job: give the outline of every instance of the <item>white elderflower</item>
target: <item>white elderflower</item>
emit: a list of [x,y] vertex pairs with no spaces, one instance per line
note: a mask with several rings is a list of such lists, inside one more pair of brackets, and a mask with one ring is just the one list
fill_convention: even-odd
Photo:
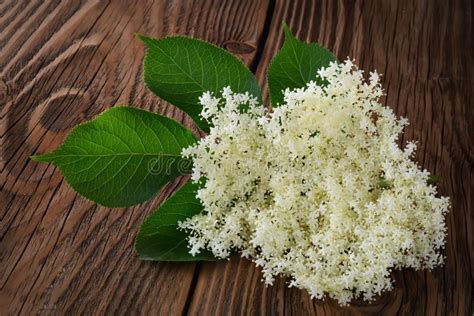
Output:
[[448,198],[437,196],[436,188],[426,183],[430,173],[421,169],[411,160],[417,145],[410,141],[404,150],[397,145],[397,138],[408,123],[407,119],[397,119],[392,110],[381,105],[379,100],[383,93],[377,73],[371,73],[368,82],[364,81],[362,72],[348,59],[344,64],[333,63],[317,72],[327,84],[324,88],[312,82],[305,88],[285,91],[285,104],[269,112],[248,94],[235,94],[227,87],[220,98],[206,92],[200,100],[203,107],[202,116],[212,124],[211,132],[195,145],[184,150],[182,155],[193,159],[193,181],[203,181],[197,195],[204,207],[204,212],[180,223],[180,227],[188,231],[191,253],[196,254],[202,249],[209,249],[216,257],[227,258],[235,249],[262,267],[265,282],[270,285],[278,274],[291,277],[290,285],[305,289],[314,297],[323,298],[327,295],[343,304],[358,296],[370,301],[374,296],[393,287],[389,272],[394,268],[410,267],[430,269],[442,263],[443,257],[440,251],[444,244],[446,229],[444,216],[450,206]]

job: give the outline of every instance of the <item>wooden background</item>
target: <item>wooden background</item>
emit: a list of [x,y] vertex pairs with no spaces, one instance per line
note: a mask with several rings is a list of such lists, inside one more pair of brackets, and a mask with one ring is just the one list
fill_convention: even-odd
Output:
[[[169,314],[216,315],[241,314],[342,315],[370,313],[388,315],[473,315],[473,233],[474,159],[473,132],[474,91],[473,2],[458,0],[352,1],[266,0],[82,1],[38,0],[28,1],[0,0],[0,139],[1,149],[0,172],[0,315],[65,314]],[[265,87],[265,69],[283,42],[281,23],[284,19],[301,39],[321,42],[341,59],[351,56],[365,71],[376,69],[382,73],[387,96],[383,102],[411,121],[404,138],[418,140],[420,145],[416,158],[422,166],[440,177],[439,191],[452,199],[452,209],[446,218],[449,229],[445,266],[430,272],[407,269],[394,273],[395,289],[370,304],[355,302],[351,307],[341,308],[334,301],[312,301],[304,291],[287,288],[283,279],[271,287],[264,287],[259,270],[250,262],[237,257],[222,263],[155,263],[138,261],[132,243],[139,227],[146,216],[184,180],[169,184],[155,200],[127,209],[109,209],[97,206],[74,193],[54,167],[29,161],[30,155],[49,151],[59,145],[74,125],[87,120],[115,104],[128,104],[171,116],[191,128],[191,121],[178,110],[155,97],[145,87],[142,80],[143,44],[134,38],[135,31],[157,37],[169,34],[186,34],[214,42],[238,56],[256,73],[261,84]]]

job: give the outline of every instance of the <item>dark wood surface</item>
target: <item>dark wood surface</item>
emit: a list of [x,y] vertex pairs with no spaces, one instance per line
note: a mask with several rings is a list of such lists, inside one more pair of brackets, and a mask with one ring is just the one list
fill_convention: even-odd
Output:
[[[411,315],[473,315],[474,219],[473,201],[474,191],[474,47],[473,2],[468,0],[339,1],[169,0],[155,1],[28,1],[0,0],[0,218],[0,315],[66,314],[235,315],[241,314],[344,315],[356,314]],[[134,38],[135,31],[157,37],[169,34],[186,34],[214,42],[238,56],[256,73],[261,84],[265,87],[265,69],[283,41],[281,24],[284,19],[301,39],[321,42],[341,59],[351,56],[365,71],[376,69],[383,74],[383,85],[387,93],[384,103],[411,121],[403,139],[414,139],[420,143],[416,161],[440,177],[439,192],[452,198],[452,209],[447,216],[448,232],[445,266],[429,272],[407,269],[395,272],[395,288],[372,303],[354,302],[352,306],[342,308],[332,301],[311,300],[304,291],[287,288],[283,278],[268,288],[261,281],[262,275],[251,262],[235,257],[228,262],[210,263],[156,263],[139,261],[134,251],[133,241],[141,222],[165,198],[184,182],[183,178],[167,186],[156,199],[129,209],[106,209],[84,199],[74,193],[54,167],[29,161],[29,155],[48,151],[59,145],[74,125],[87,120],[115,104],[128,104],[171,116],[196,131],[191,122],[182,112],[160,100],[146,89],[142,79],[143,45]]]

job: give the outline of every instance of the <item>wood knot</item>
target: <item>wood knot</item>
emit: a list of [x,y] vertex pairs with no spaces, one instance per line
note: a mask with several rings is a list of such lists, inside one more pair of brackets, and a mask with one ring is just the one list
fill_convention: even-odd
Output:
[[89,93],[78,88],[74,88],[61,88],[50,95],[49,98],[44,101],[35,108],[29,122],[29,127],[31,130],[38,129],[39,125],[49,131],[56,132],[61,132],[68,131],[73,127],[81,122],[85,120],[85,113],[89,110],[92,102]]
[[228,51],[234,54],[248,54],[253,52],[257,49],[256,48],[255,46],[247,43],[235,41],[227,41],[223,43],[223,47]]

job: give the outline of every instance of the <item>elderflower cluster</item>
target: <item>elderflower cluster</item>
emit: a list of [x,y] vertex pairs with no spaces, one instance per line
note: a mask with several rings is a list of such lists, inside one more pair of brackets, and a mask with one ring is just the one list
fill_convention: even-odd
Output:
[[220,98],[206,92],[200,99],[203,108],[202,115],[212,126],[210,133],[196,144],[184,150],[182,155],[193,159],[192,180],[202,184],[196,195],[204,206],[204,212],[180,223],[180,227],[190,233],[189,244],[192,255],[208,248],[216,257],[225,258],[236,250],[262,267],[265,282],[270,285],[278,274],[289,276],[291,280],[289,285],[305,289],[314,297],[321,299],[327,295],[343,305],[360,296],[368,300],[392,287],[390,273],[393,268],[432,268],[442,263],[443,257],[440,252],[444,245],[446,232],[444,216],[449,207],[449,198],[437,196],[436,188],[426,183],[430,174],[411,160],[417,146],[411,141],[402,150],[397,144],[398,137],[407,123],[407,119],[397,119],[392,110],[382,105],[379,100],[383,93],[377,73],[371,73],[368,82],[351,60],[342,63],[334,63],[318,71],[319,79],[326,84],[321,86],[311,82],[305,88],[285,91],[285,102],[271,111],[267,110],[248,94],[236,94],[226,87]]

